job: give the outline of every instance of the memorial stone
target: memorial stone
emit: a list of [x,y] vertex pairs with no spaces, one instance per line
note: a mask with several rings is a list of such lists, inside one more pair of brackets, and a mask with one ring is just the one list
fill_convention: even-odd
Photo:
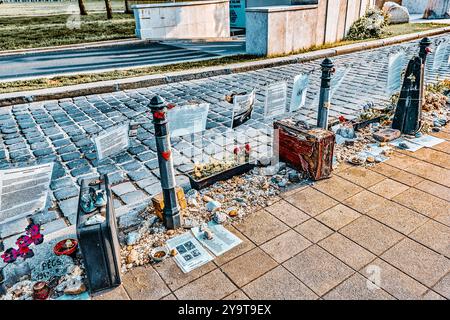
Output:
[[292,92],[290,105],[289,112],[293,112],[296,111],[305,106],[307,90],[309,82],[309,76],[305,74],[300,74],[302,75],[297,75],[294,79],[294,83]]
[[401,51],[389,57],[388,70],[387,91],[390,96],[399,91],[401,87],[402,72],[406,64],[406,57],[405,53]]
[[104,159],[118,154],[129,147],[129,124],[124,124],[126,125],[121,125],[109,130],[94,138],[94,143],[96,147],[97,152],[99,161]]
[[199,104],[195,104],[183,106],[177,106],[167,111],[170,133],[171,137],[176,137],[188,135],[197,133],[205,131],[206,129],[207,118],[210,106],[208,103],[203,103]]
[[282,115],[286,112],[287,88],[287,83],[284,81],[268,85],[266,88],[265,100],[264,115],[265,118],[271,118]]

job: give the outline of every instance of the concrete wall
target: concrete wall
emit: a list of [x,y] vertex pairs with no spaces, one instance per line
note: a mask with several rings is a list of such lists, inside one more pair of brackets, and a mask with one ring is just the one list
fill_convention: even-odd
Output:
[[410,14],[423,14],[425,10],[428,3],[428,0],[403,0],[402,3],[403,6],[407,7]]
[[247,43],[246,51],[250,54],[263,55],[270,55],[285,54],[314,46],[338,41],[343,39],[354,21],[364,14],[367,8],[375,4],[374,0],[320,0],[317,5],[276,6],[247,8],[246,13]]
[[188,2],[136,5],[132,6],[136,22],[136,36],[141,39],[152,40],[187,39],[213,39],[230,38],[230,32],[229,0],[209,0],[198,2]]

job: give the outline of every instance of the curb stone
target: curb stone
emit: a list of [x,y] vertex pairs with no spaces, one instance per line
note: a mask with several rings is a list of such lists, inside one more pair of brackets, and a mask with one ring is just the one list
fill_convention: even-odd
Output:
[[4,107],[17,104],[22,104],[50,100],[55,100],[87,95],[108,93],[139,88],[156,86],[178,82],[251,71],[290,64],[302,63],[324,58],[392,45],[415,40],[425,37],[434,36],[450,32],[450,26],[441,28],[412,34],[398,36],[390,38],[352,44],[339,47],[283,57],[264,59],[264,60],[233,64],[225,66],[219,66],[173,72],[168,73],[105,81],[61,87],[10,93],[0,94],[0,107]]

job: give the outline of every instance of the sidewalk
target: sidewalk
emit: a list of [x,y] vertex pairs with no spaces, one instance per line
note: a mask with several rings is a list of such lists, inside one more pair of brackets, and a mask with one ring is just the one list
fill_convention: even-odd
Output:
[[432,148],[425,148],[414,153],[403,151],[397,152],[385,163],[369,168],[342,165],[331,179],[321,181],[310,187],[304,187],[283,194],[279,200],[271,206],[256,212],[241,223],[226,227],[243,240],[242,244],[210,263],[184,275],[171,258],[157,265],[137,268],[123,276],[123,286],[92,298],[100,299],[284,299],[450,299],[450,182],[450,126],[435,135],[447,141]]

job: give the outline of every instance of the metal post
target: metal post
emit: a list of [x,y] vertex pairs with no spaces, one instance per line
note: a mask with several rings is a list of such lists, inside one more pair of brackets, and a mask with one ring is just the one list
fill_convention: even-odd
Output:
[[331,80],[331,76],[334,71],[334,65],[331,59],[327,58],[321,63],[322,71],[320,94],[319,107],[318,111],[317,126],[327,130],[328,128],[328,116],[330,105],[330,94]]
[[431,51],[431,40],[427,37],[421,40],[419,45],[420,49],[419,52],[419,56],[421,59],[421,66],[420,79],[419,106],[419,113],[418,118],[420,122],[422,111],[422,107],[424,103],[425,89],[425,73],[426,67],[425,69],[427,55],[432,52]]
[[155,130],[155,135],[158,159],[164,203],[163,216],[164,225],[169,229],[175,229],[181,226],[181,217],[175,189],[176,184],[171,151],[170,136],[167,117],[167,108],[165,100],[161,97],[157,95],[152,98],[150,102],[150,106],[153,116],[153,122]]

